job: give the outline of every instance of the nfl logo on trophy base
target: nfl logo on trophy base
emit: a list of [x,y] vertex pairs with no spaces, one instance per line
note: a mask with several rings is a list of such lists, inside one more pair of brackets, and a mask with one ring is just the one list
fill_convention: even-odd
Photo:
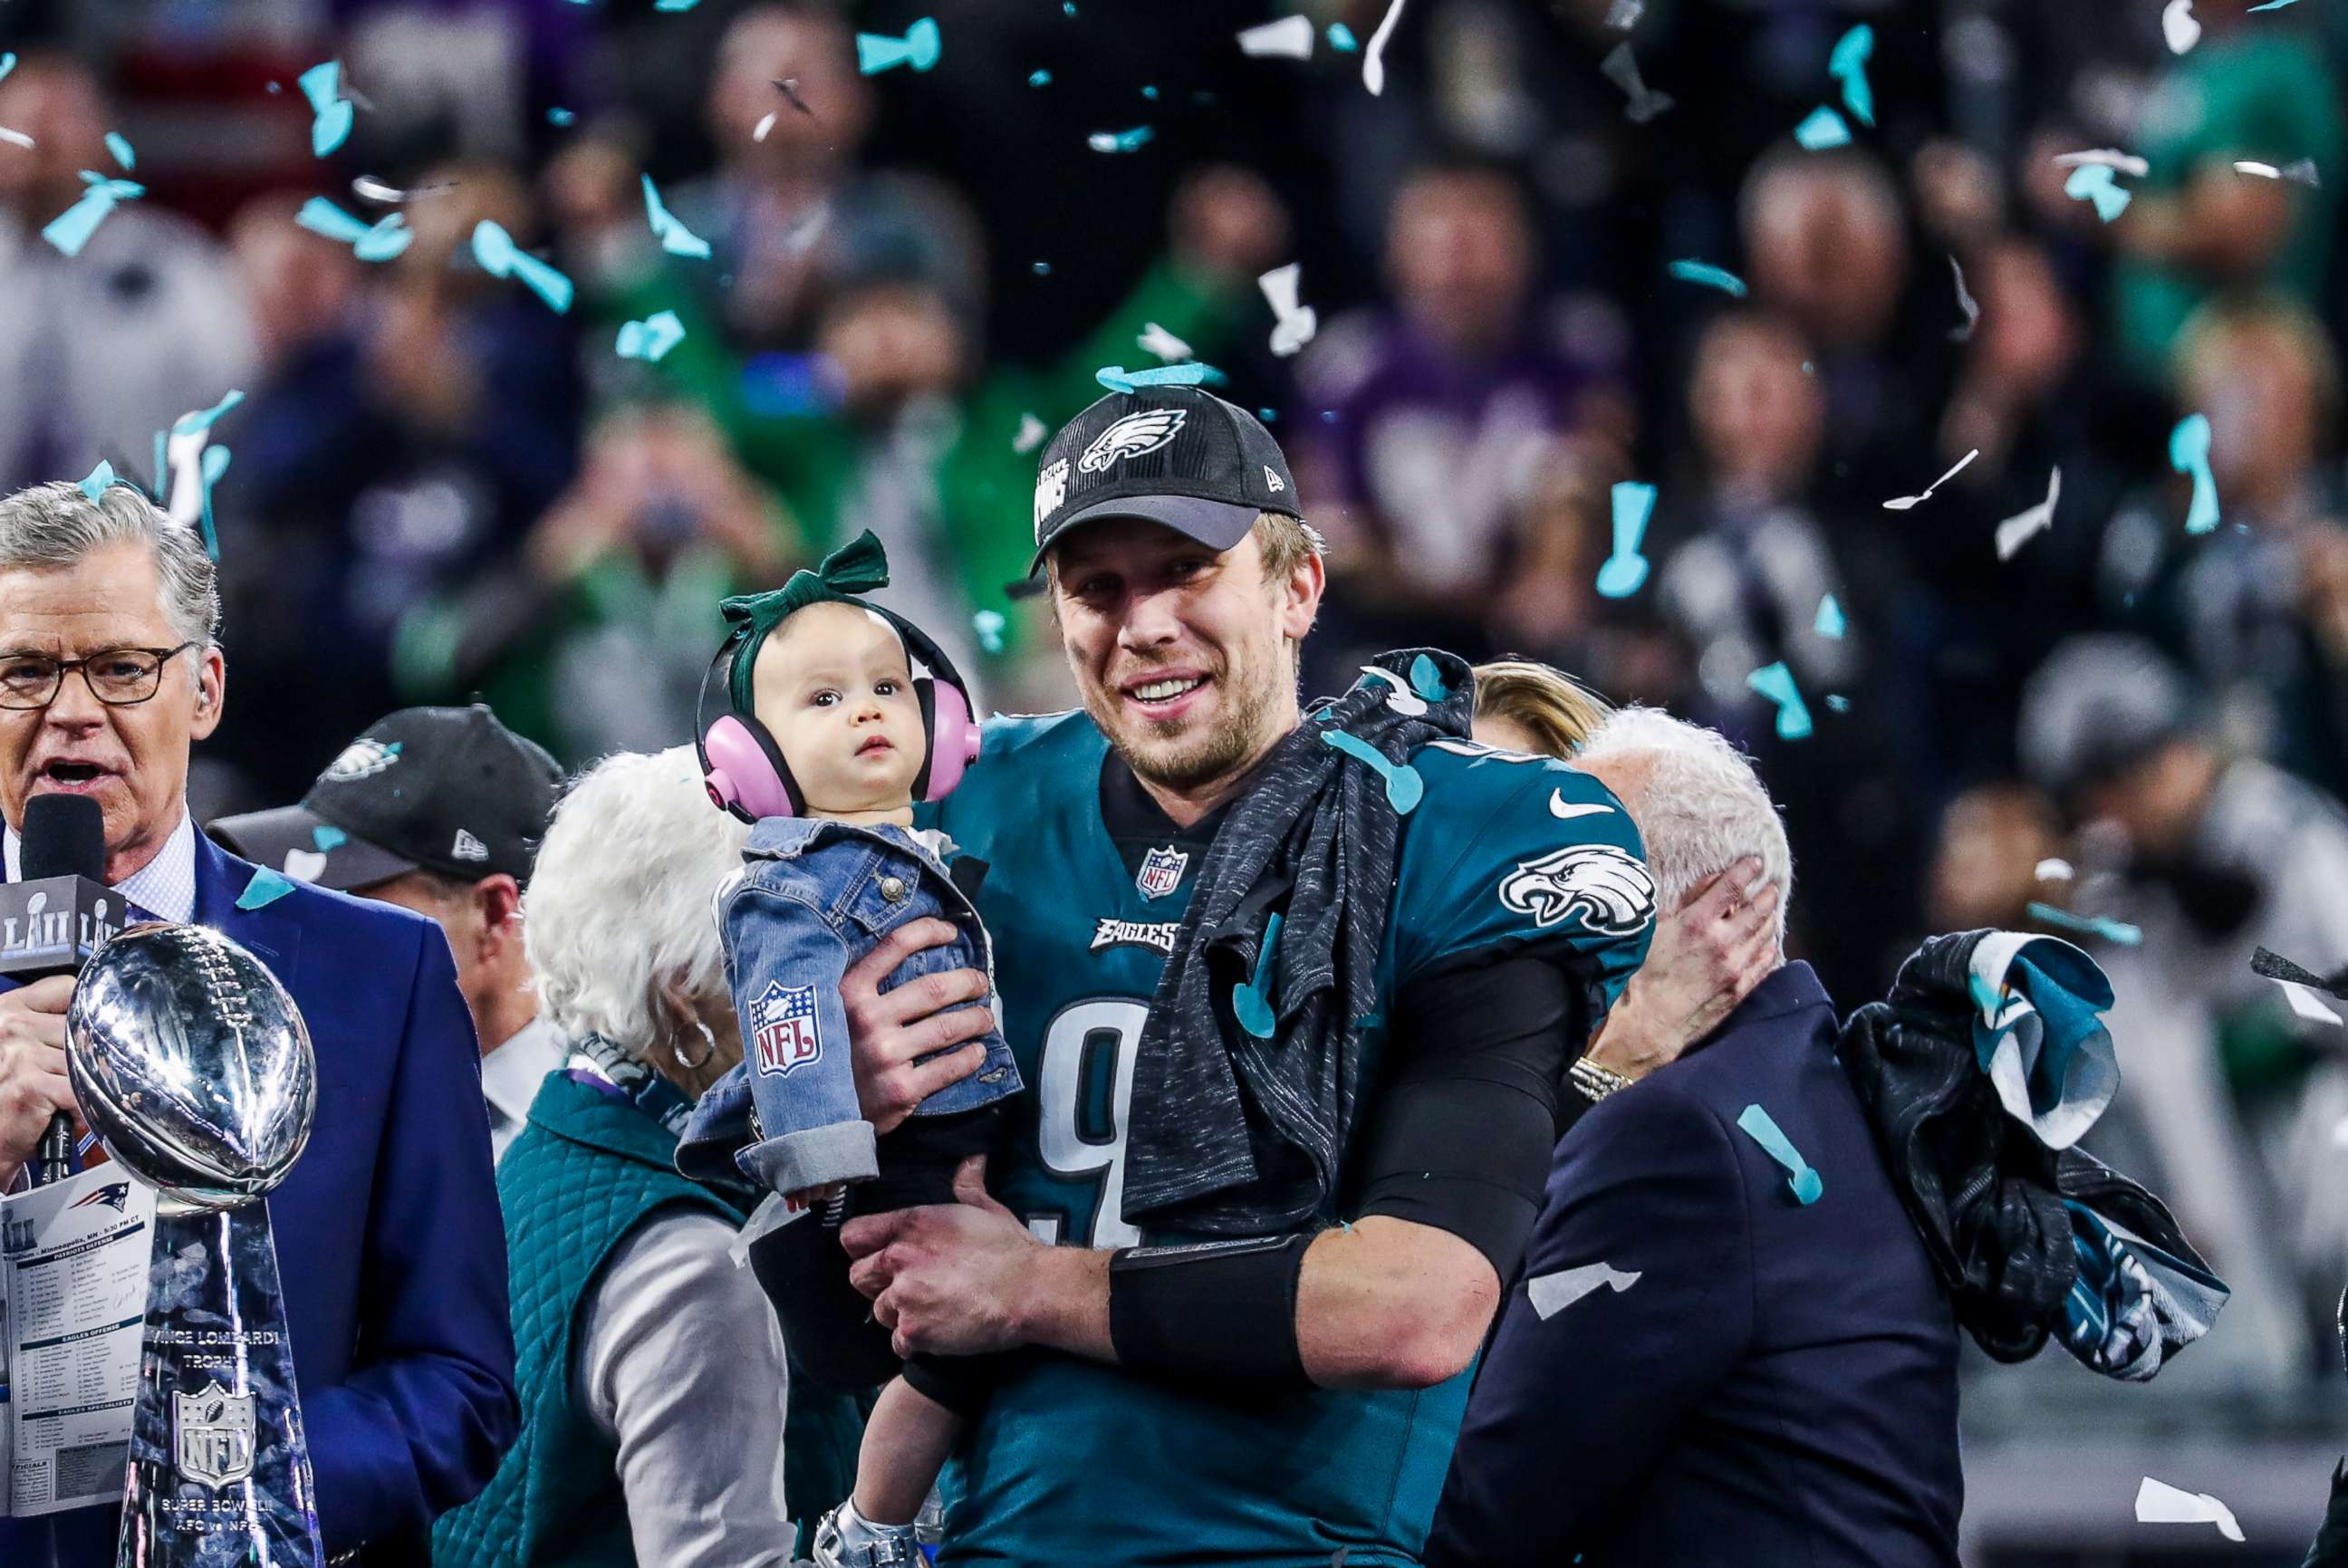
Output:
[[213,1380],[196,1395],[173,1392],[176,1466],[182,1478],[212,1490],[247,1479],[252,1472],[256,1450],[254,1399],[251,1394],[232,1395]]

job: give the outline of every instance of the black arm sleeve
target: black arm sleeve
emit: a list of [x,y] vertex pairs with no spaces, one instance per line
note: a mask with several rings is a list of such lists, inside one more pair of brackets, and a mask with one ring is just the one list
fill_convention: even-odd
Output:
[[1471,1243],[1491,1263],[1504,1288],[1513,1280],[1540,1209],[1553,1146],[1586,1103],[1565,1081],[1566,1067],[1587,1045],[1579,982],[1558,962],[1521,952],[1488,964],[1448,971],[1406,986],[1395,1006],[1387,1048],[1397,1055],[1384,1080],[1364,1147],[1355,1215],[1381,1214],[1441,1229]]

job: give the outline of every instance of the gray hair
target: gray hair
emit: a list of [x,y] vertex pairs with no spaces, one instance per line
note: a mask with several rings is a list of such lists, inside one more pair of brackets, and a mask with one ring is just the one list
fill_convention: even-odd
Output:
[[680,746],[656,754],[623,753],[604,758],[578,779],[561,800],[537,854],[524,903],[525,945],[544,1013],[566,1039],[596,1034],[642,1059],[675,1028],[661,988],[675,981],[699,1005],[726,995],[724,954],[712,897],[722,882],[740,869],[748,827],[711,808],[694,748]]
[[33,486],[0,500],[0,570],[69,568],[102,548],[135,542],[148,546],[157,567],[162,610],[180,639],[208,648],[217,643],[222,622],[216,569],[197,530],[173,522],[130,484],[110,484],[94,500],[75,482],[57,481]]
[[1779,890],[1776,933],[1782,947],[1793,882],[1792,854],[1779,813],[1748,759],[1717,732],[1651,708],[1632,707],[1609,715],[1573,760],[1582,768],[1616,759],[1643,766],[1646,771],[1622,800],[1641,832],[1662,911],[1677,911],[1695,886],[1749,854],[1761,859],[1764,879]]

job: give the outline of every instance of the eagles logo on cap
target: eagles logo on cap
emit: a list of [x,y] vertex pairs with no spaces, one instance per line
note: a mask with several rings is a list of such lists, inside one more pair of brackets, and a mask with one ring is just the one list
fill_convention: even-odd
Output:
[[1077,467],[1086,473],[1099,473],[1114,463],[1164,447],[1181,430],[1188,414],[1182,409],[1151,409],[1120,418],[1103,430],[1078,459]]

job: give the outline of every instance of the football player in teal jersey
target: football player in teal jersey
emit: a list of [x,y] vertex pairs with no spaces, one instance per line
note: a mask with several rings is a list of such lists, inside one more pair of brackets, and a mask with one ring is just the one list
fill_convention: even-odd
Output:
[[[1398,818],[1371,1009],[1353,1022],[1364,1043],[1361,1106],[1324,1192],[1303,1222],[1253,1236],[1135,1221],[1127,1189],[1145,1027],[1210,848],[1300,723],[1295,658],[1323,591],[1323,568],[1280,448],[1247,413],[1196,389],[1154,387],[1097,402],[1045,448],[1035,500],[1036,545],[1084,710],[989,722],[982,757],[933,820],[987,869],[975,900],[994,942],[1004,1029],[1028,1085],[1001,1168],[964,1181],[961,1203],[853,1220],[842,1231],[855,1281],[904,1352],[971,1353],[1033,1347],[1005,1377],[950,1466],[944,1563],[1229,1564],[1323,1568],[1341,1547],[1352,1564],[1415,1564],[1454,1442],[1472,1365],[1539,1207],[1568,1068],[1597,1037],[1601,1062],[1616,1041],[1600,1026],[1646,950],[1654,911],[1634,826],[1603,785],[1560,762],[1444,738],[1418,747],[1388,790]],[[984,995],[983,975],[937,975],[884,991],[879,982],[932,934],[914,921],[885,938],[843,988],[850,1030],[879,1128],[977,1057],[941,1052],[987,1026],[983,1008],[936,1009]],[[1428,698],[1391,675],[1396,708]]]

